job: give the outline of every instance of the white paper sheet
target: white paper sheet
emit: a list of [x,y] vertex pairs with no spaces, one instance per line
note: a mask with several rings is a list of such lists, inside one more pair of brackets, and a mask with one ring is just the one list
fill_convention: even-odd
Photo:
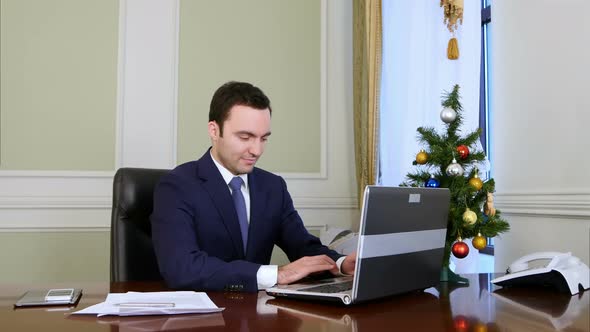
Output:
[[181,291],[175,292],[138,292],[116,293],[109,293],[106,298],[105,302],[100,303],[72,313],[73,314],[93,314],[99,317],[107,315],[127,316],[142,315],[166,315],[196,313],[206,313],[219,312],[224,309],[216,306],[204,292]]

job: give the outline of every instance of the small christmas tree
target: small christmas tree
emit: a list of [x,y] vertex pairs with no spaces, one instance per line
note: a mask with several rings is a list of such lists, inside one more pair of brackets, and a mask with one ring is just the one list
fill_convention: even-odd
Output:
[[440,115],[442,121],[446,123],[446,132],[442,135],[438,135],[434,128],[418,127],[419,141],[426,146],[417,154],[416,159],[413,163],[418,168],[413,172],[408,174],[402,186],[429,187],[436,187],[449,188],[451,195],[450,207],[441,281],[448,281],[462,283],[466,283],[466,279],[459,277],[448,269],[451,252],[458,258],[465,258],[469,252],[469,248],[462,240],[472,238],[472,244],[477,249],[482,249],[486,247],[487,239],[509,230],[509,224],[501,218],[500,211],[495,209],[493,205],[493,195],[495,183],[491,178],[483,182],[479,177],[477,165],[484,161],[486,157],[483,151],[477,151],[476,143],[481,133],[481,128],[461,138],[458,133],[462,122],[462,108],[459,93],[459,86],[455,85],[452,92],[443,94],[442,103],[443,109]]

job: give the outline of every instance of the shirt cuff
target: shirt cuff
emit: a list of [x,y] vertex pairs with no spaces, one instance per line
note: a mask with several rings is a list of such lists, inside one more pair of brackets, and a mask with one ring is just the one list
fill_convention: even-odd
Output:
[[264,290],[268,288],[272,287],[277,284],[278,276],[278,265],[262,265],[257,272],[256,279],[257,277],[257,285],[259,290]]
[[342,264],[346,257],[347,256],[343,256],[337,259],[336,264],[338,268],[340,276],[347,276],[347,274],[343,273],[341,268]]

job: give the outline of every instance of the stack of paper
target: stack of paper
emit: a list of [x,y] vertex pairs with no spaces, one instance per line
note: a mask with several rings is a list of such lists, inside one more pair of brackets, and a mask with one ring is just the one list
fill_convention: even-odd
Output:
[[104,302],[94,305],[73,313],[74,314],[93,314],[99,317],[107,315],[127,316],[140,315],[165,315],[195,313],[206,313],[219,312],[224,309],[216,306],[205,293],[201,292],[183,291],[175,292],[138,292],[116,293],[110,293]]

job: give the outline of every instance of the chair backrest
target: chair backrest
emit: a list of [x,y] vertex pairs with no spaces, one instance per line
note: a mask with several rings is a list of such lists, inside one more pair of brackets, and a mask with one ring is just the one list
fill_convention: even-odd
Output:
[[112,207],[111,230],[110,277],[111,282],[130,281],[147,281],[162,280],[159,270],[151,238],[151,224],[149,219],[153,209],[153,191],[162,176],[170,170],[158,169],[128,168],[120,168],[115,174],[113,184],[113,202]]

